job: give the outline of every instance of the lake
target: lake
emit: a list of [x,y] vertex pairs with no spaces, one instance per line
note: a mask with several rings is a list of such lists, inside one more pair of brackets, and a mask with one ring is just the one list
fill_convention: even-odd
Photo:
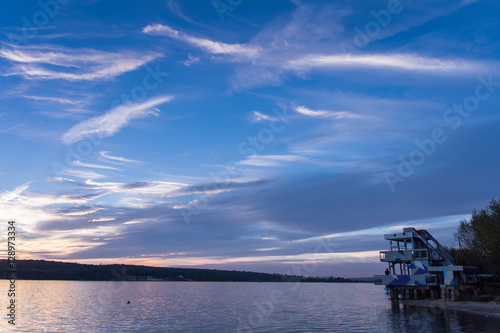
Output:
[[0,301],[5,312],[2,316],[1,331],[26,332],[479,332],[497,332],[500,325],[500,320],[438,309],[415,308],[401,305],[393,306],[384,292],[383,286],[368,284],[320,283],[262,283],[200,282],[129,282],[113,281],[107,282],[73,281],[16,281],[16,328],[7,323],[8,289],[8,280],[0,280]]

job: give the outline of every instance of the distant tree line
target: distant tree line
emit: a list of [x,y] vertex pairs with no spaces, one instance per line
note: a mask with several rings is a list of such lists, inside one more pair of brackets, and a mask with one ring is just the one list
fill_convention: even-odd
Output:
[[[17,260],[16,265],[18,270],[17,278],[27,280],[74,280],[97,281],[124,280],[136,280],[159,279],[169,281],[216,281],[239,282],[354,282],[359,282],[354,280],[337,277],[308,277],[252,272],[206,269],[157,267],[133,265],[93,265],[63,262],[40,260]],[[0,278],[3,279],[7,278],[7,260],[0,260]]]
[[479,273],[485,273],[494,274],[500,277],[500,201],[492,199],[488,206],[478,211],[474,209],[470,220],[462,220],[457,231],[454,235],[455,239],[458,243],[458,248],[451,249],[452,254],[455,258],[458,265],[473,266],[477,266]]

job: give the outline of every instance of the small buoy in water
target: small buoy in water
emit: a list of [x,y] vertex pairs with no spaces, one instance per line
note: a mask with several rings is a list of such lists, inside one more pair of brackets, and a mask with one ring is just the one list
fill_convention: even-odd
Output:
[[127,304],[130,304],[130,301],[127,301]]

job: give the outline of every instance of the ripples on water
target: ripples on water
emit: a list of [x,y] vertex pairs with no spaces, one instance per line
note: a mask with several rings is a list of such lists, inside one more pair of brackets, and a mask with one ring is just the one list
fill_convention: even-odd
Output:
[[[44,281],[17,281],[16,305],[16,325],[14,330],[7,322],[7,317],[3,315],[3,321],[0,325],[1,331],[28,332],[265,332],[474,332],[498,332],[500,320],[438,309],[417,308],[391,305],[381,286],[366,284],[284,283],[121,282]],[[0,284],[0,302],[6,307],[9,301],[7,297],[8,281],[2,280]]]

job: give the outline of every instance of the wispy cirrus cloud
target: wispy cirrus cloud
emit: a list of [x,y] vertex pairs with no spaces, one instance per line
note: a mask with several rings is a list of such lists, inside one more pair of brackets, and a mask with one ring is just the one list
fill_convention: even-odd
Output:
[[106,176],[95,172],[93,171],[86,170],[70,169],[64,169],[66,170],[61,170],[60,173],[65,175],[86,179],[97,179],[106,178]]
[[119,193],[126,196],[130,199],[141,199],[133,196],[140,196],[150,198],[178,198],[196,194],[212,194],[233,191],[250,187],[259,186],[268,183],[268,180],[261,180],[242,182],[234,181],[226,183],[208,183],[193,185],[188,183],[171,181],[157,180],[142,180],[129,183],[113,182],[101,182],[93,180],[88,180],[77,185],[83,190],[92,191],[96,193],[107,193],[105,194]]
[[33,100],[38,101],[43,101],[59,103],[61,104],[78,105],[82,103],[80,100],[76,100],[67,98],[58,97],[40,96],[26,95],[22,95],[22,97]]
[[280,165],[284,163],[294,163],[306,160],[302,157],[297,155],[251,155],[244,160],[239,162],[239,164],[244,165],[264,167],[275,167]]
[[83,94],[67,94],[60,96],[51,96],[29,95],[21,95],[21,97],[37,102],[31,104],[41,111],[36,111],[34,112],[52,118],[60,119],[63,118],[77,120],[81,120],[84,114],[91,112],[88,107],[94,96]]
[[239,90],[257,87],[274,86],[283,84],[285,76],[292,73],[300,77],[313,70],[343,70],[350,71],[370,68],[375,70],[416,72],[428,75],[440,74],[451,75],[459,75],[475,73],[487,67],[486,65],[478,62],[458,59],[445,59],[409,54],[365,54],[367,55],[333,53],[329,54],[312,54],[305,50],[287,52],[288,46],[266,49],[266,56],[259,58],[250,66],[241,65],[235,69],[235,73],[230,81],[235,90]]
[[254,110],[251,115],[251,121],[254,122],[277,121],[281,120],[277,117],[268,115]]
[[0,204],[6,203],[10,201],[14,200],[19,197],[22,193],[28,189],[31,182],[24,184],[15,188],[14,190],[10,191],[4,191],[4,192],[0,194]]
[[313,110],[308,108],[304,106],[295,106],[294,109],[297,112],[303,115],[320,118],[342,119],[345,118],[360,118],[360,116],[356,114],[350,112],[344,111],[339,111],[317,110]]
[[85,181],[85,189],[101,192],[102,191],[108,194],[113,193],[118,193],[139,195],[151,197],[176,197],[175,192],[187,186],[185,183],[161,181],[138,181],[131,183],[107,182],[98,182],[91,180]]
[[261,51],[261,48],[257,46],[242,44],[229,44],[221,42],[213,41],[209,39],[195,37],[180,31],[174,29],[166,25],[158,24],[150,25],[143,28],[143,32],[150,35],[158,35],[165,36],[191,44],[200,48],[204,51],[213,54],[220,54],[240,56],[251,58],[257,57]]
[[102,165],[91,163],[86,163],[79,161],[75,161],[72,163],[76,166],[91,168],[103,169],[114,170],[120,170],[120,169],[113,167]]
[[378,68],[388,68],[412,71],[423,71],[428,72],[432,71],[443,72],[466,71],[467,72],[481,68],[478,64],[462,60],[451,60],[425,57],[412,54],[368,54],[364,55],[348,54],[333,54],[331,55],[307,55],[301,58],[288,61],[284,66],[288,69],[296,71],[301,71],[316,68],[361,68],[365,67]]
[[156,107],[172,100],[173,96],[169,95],[150,99],[142,103],[120,105],[103,114],[84,121],[74,126],[67,132],[62,137],[63,142],[67,144],[71,144],[79,141],[88,136],[97,134],[103,137],[108,137],[113,135],[129,124],[133,120],[143,118],[152,115],[158,115],[159,111]]
[[120,162],[129,163],[143,163],[140,161],[135,160],[124,158],[125,157],[114,156],[110,155],[108,151],[102,151],[98,154],[102,157],[108,160]]
[[[238,63],[229,82],[233,89],[238,90],[250,88],[283,85],[290,73],[300,76],[315,69],[346,70],[356,70],[370,68],[379,70],[408,71],[431,75],[435,73],[454,75],[468,74],[486,68],[491,64],[459,58],[452,58],[429,55],[426,49],[407,52],[408,48],[401,48],[401,51],[390,51],[386,53],[344,54],[338,47],[343,42],[352,43],[353,36],[341,22],[353,12],[338,4],[334,4],[326,6],[297,3],[297,8],[288,16],[278,18],[245,43],[229,44],[205,37],[197,37],[163,24],[152,24],[143,28],[143,32],[150,35],[166,36],[200,48],[204,51],[216,55],[229,55],[219,60]],[[458,6],[443,4],[441,9],[428,10],[421,4],[407,4],[409,10],[418,7],[419,19],[415,21],[400,23],[395,22],[376,38],[383,39],[439,16],[455,11],[468,2],[464,2]]]
[[49,45],[42,45],[40,46],[2,48],[0,51],[0,57],[10,61],[14,64],[12,68],[3,74],[5,76],[17,75],[22,76],[27,79],[35,79],[42,80],[61,79],[71,81],[83,81],[108,80],[116,77],[126,72],[132,71],[159,57],[160,54],[151,52],[141,53],[129,51],[115,52],[110,52],[92,49],[72,49]]

